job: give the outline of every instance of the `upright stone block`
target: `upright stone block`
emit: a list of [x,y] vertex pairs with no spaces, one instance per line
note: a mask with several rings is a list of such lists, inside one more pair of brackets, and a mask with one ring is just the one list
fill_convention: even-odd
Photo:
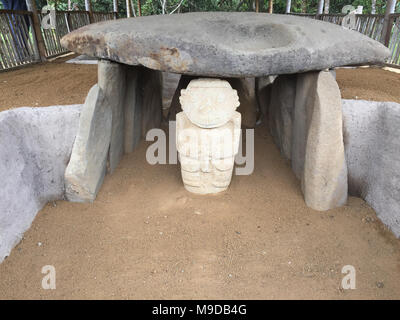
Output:
[[269,125],[271,134],[274,140],[284,157],[289,160],[291,159],[292,137],[292,128],[294,108],[294,103],[296,95],[296,79],[297,75],[281,75],[283,76],[278,76],[272,85],[271,98],[269,106]]
[[91,89],[86,99],[80,115],[78,132],[74,142],[71,157],[65,173],[65,180],[66,196],[69,201],[79,202],[92,201],[95,199],[101,185],[103,181],[106,170],[107,157],[109,148],[112,128],[112,111],[109,107],[108,102],[99,86],[95,85]]
[[98,64],[98,84],[103,93],[107,103],[112,112],[112,129],[109,156],[109,165],[108,169],[111,174],[113,172],[119,163],[124,153],[124,138],[125,134],[124,125],[124,100],[126,81],[125,82],[126,72],[126,66],[106,60],[100,60]]
[[268,114],[271,98],[271,93],[272,85],[275,80],[278,76],[266,76],[262,77],[256,78],[256,96],[258,103],[259,108],[260,116],[264,118],[268,116]]
[[299,75],[299,82],[295,110],[294,149],[297,153],[292,157],[296,163],[296,170],[299,175],[303,165],[301,177],[302,189],[306,204],[313,209],[323,211],[346,204],[348,192],[347,175],[347,167],[345,159],[342,125],[342,108],[340,91],[335,80],[329,71],[322,71]]
[[291,75],[278,76],[272,85],[268,116],[271,135],[285,158],[291,161],[292,168],[297,178],[301,180],[302,190],[306,204],[313,209],[323,211],[343,205],[347,200],[347,167],[345,159],[342,126],[342,116],[341,95],[337,84],[330,71],[322,71]]
[[142,118],[142,137],[145,138],[148,131],[151,129],[160,127],[162,118],[162,79],[161,72],[148,69],[145,68],[140,80],[142,88],[143,95]]
[[233,89],[237,90],[237,92],[240,101],[240,105],[237,111],[241,114],[241,122],[244,127],[249,128],[255,128],[257,119],[258,106],[258,102],[256,98],[255,83],[255,78],[232,78],[228,80],[231,85]]
[[143,99],[142,95],[142,91],[139,86],[139,82],[142,70],[138,67],[128,67],[126,71],[126,88],[124,102],[125,124],[125,153],[131,153],[135,148],[139,142],[141,137],[142,115]]
[[292,141],[291,164],[293,170],[297,178],[301,180],[303,179],[304,165],[305,158],[308,127],[308,123],[307,119],[310,119],[316,94],[316,84],[318,80],[319,72],[313,72],[311,73],[299,74],[297,79],[296,88],[296,94],[293,117]]
[[181,74],[172,73],[166,72],[162,72],[162,100],[163,110],[168,111],[169,111],[173,97],[180,80],[181,76]]

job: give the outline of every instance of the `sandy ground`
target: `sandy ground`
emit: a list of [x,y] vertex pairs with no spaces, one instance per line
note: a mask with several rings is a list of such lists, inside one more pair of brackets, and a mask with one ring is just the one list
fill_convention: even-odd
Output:
[[[321,213],[306,207],[301,194],[299,182],[274,145],[266,127],[257,128],[255,138],[255,171],[250,176],[234,176],[229,191],[213,196],[197,196],[184,191],[178,165],[149,165],[144,158],[148,143],[143,142],[133,154],[126,155],[113,175],[107,176],[96,201],[92,204],[81,204],[58,201],[47,205],[38,215],[22,241],[0,266],[0,299],[11,298],[55,298],[68,299],[75,298],[194,299],[210,298],[247,299],[313,298],[317,299],[400,298],[400,242],[380,222],[371,208],[361,199],[350,197],[347,206]],[[59,94],[40,104],[46,105],[82,102],[85,96],[95,77],[95,66],[73,66],[54,63],[53,68],[58,70],[56,82],[64,76],[75,81],[72,86],[82,94],[73,101],[62,100],[64,93],[54,86],[52,90]],[[348,83],[360,99],[366,87],[357,83],[366,74],[358,74],[359,70],[338,70],[339,84]],[[347,264],[356,268],[356,290],[341,290],[342,268]],[[46,265],[53,265],[56,269],[56,290],[43,290],[41,268]],[[12,100],[14,107],[43,96],[26,85],[19,90],[23,101]],[[14,81],[24,70],[0,74],[0,80]],[[368,69],[368,72],[380,73],[393,75],[387,71]],[[381,96],[391,97],[385,90]],[[76,67],[79,76],[72,75]],[[44,76],[43,81],[53,82]],[[351,75],[354,71],[356,75],[352,81]]]
[[[360,68],[356,69],[337,69],[337,79],[343,99],[360,99],[378,101],[391,101],[400,103],[400,74],[398,73],[376,68]],[[400,71],[400,69],[392,69],[395,71]]]
[[97,81],[97,65],[88,65],[66,64],[65,61],[77,55],[70,55],[70,56],[57,59],[51,62],[32,65],[21,68],[14,71],[0,72],[0,111],[17,107],[29,106],[33,107],[38,106],[42,106],[61,105],[83,103],[89,90]]

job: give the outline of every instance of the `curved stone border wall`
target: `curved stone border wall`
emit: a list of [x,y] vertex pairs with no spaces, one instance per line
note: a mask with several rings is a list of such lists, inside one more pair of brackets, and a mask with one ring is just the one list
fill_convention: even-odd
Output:
[[400,238],[400,104],[391,102],[380,102],[360,100],[342,100],[343,107],[344,139],[348,173],[349,194],[363,198],[374,209],[381,221],[391,229],[396,236]]
[[64,198],[64,175],[66,167],[69,161],[73,143],[77,132],[81,105],[38,108],[21,108],[0,112],[0,175],[2,182],[0,197],[0,262],[9,254],[11,250],[21,239],[23,234],[30,226],[36,214],[47,202]]
[[[64,173],[70,158],[72,147],[78,130],[81,105],[39,108],[21,108],[0,112],[0,175],[2,179],[2,191],[0,195],[0,262],[9,254],[11,250],[20,240],[23,234],[30,226],[36,214],[49,201],[65,198],[64,181]],[[396,236],[400,236],[400,104],[388,102],[377,102],[357,100],[342,100],[344,146],[348,171],[349,194],[364,198],[376,212],[378,217],[393,231]]]

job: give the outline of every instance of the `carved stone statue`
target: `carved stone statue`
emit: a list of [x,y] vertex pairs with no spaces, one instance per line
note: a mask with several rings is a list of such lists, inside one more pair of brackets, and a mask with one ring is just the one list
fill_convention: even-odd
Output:
[[186,89],[181,90],[180,100],[183,111],[176,115],[176,126],[177,148],[181,165],[182,178],[186,189],[191,192],[202,194],[217,193],[227,189],[231,180],[234,164],[234,158],[238,151],[241,125],[241,114],[235,111],[239,104],[238,96],[227,81],[216,79],[197,79],[191,81]]

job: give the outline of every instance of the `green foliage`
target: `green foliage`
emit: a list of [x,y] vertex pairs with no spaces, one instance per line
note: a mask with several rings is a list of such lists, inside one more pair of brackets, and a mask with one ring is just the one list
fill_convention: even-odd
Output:
[[[176,12],[210,11],[255,11],[254,0],[184,0],[181,6]],[[350,4],[356,7],[359,5],[363,5],[363,13],[371,13],[371,0],[330,0],[330,13],[340,13],[343,6]],[[315,14],[317,10],[318,0],[292,0],[292,4],[291,11],[297,13],[308,13]],[[162,8],[159,0],[142,0],[142,15],[162,14]],[[113,11],[113,4],[112,0],[92,0],[92,7],[94,11],[109,12]],[[67,10],[67,0],[36,0],[37,7],[41,8],[48,3],[54,5],[57,1],[57,10]],[[286,6],[286,0],[274,0],[274,13],[284,13]],[[384,14],[386,7],[386,0],[376,0],[376,13]],[[171,12],[182,0],[167,0],[167,12]],[[118,4],[119,12],[123,13],[126,12],[126,0],[118,0]],[[261,11],[267,12],[269,0],[260,0]],[[80,10],[85,10],[85,4],[84,0],[71,0],[71,3],[77,3]],[[136,13],[138,12],[137,0],[131,0]],[[400,1],[398,0],[396,7],[396,12],[400,12]],[[0,1],[0,9],[3,7]]]
[[[184,0],[179,12],[204,11],[255,11],[254,0]],[[330,13],[340,13],[343,7],[350,4],[356,7],[362,4],[363,8],[363,13],[371,13],[371,0],[330,0]],[[317,10],[318,0],[292,0],[291,11],[297,13],[306,13],[315,14]],[[157,14],[161,14],[161,6],[159,0],[142,0],[142,12],[144,15]],[[286,0],[275,0],[273,5],[274,13],[284,13],[286,8]],[[384,14],[386,7],[386,0],[376,0],[376,13]],[[267,12],[269,0],[260,0],[261,11]],[[169,11],[176,7],[180,0],[168,0],[168,7]],[[396,12],[400,12],[400,1],[397,1]],[[134,0],[136,8],[138,6]]]
[[[354,6],[355,7],[359,6],[363,6],[363,13],[370,13],[371,11],[371,1],[369,0],[356,0],[352,1],[348,0],[338,0],[334,1],[330,1],[330,12],[333,13],[340,13],[342,8],[344,6],[349,4]],[[379,14],[383,14],[385,13],[386,5],[387,0],[376,0],[376,13]]]

